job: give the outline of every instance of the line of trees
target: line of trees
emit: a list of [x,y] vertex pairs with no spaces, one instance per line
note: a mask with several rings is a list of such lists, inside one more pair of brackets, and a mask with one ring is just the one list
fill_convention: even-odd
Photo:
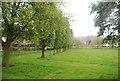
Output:
[[84,47],[95,47],[101,45],[103,45],[104,44],[103,39],[105,38],[102,37],[90,36],[87,36],[83,37],[74,37],[74,40],[73,45],[75,48]]
[[68,21],[68,18],[63,15],[61,10],[57,7],[62,4],[57,3],[47,2],[2,2],[2,14],[4,22],[2,22],[3,29],[5,29],[2,32],[2,37],[1,37],[3,49],[3,55],[2,66],[5,67],[9,66],[10,50],[11,43],[17,40],[21,39],[30,40],[35,42],[39,44],[42,48],[42,54],[41,58],[43,58],[45,57],[44,53],[45,49],[46,46],[53,47],[56,51],[55,53],[61,52],[62,51],[57,51],[63,49],[63,51],[64,51],[69,48],[72,44],[73,33],[71,29],[70,30],[70,25]]

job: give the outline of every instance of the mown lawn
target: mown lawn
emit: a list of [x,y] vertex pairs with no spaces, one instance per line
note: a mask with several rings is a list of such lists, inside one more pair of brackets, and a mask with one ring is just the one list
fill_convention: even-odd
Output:
[[45,59],[41,59],[37,58],[41,55],[41,52],[39,51],[30,51],[12,52],[11,55],[10,64],[14,66],[3,68],[3,79],[117,79],[118,77],[118,49],[106,48],[73,48],[75,49],[70,49],[62,53],[61,53],[54,55],[49,56],[49,51],[46,51],[46,57]]

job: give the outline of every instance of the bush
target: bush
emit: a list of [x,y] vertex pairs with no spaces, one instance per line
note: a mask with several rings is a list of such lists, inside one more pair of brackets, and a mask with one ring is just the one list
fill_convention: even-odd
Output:
[[20,49],[18,48],[10,48],[10,51],[18,51]]
[[30,51],[30,48],[24,48],[21,50],[26,51]]
[[54,50],[54,48],[47,48],[47,50]]
[[39,47],[30,47],[28,48],[23,48],[22,50],[26,51],[30,51],[30,50],[34,51],[37,50],[41,50],[43,48]]
[[18,47],[14,48],[15,47],[11,48],[10,47],[10,51],[21,51],[19,50],[24,51],[30,51],[41,50],[43,48],[39,47],[20,47],[16,48]]

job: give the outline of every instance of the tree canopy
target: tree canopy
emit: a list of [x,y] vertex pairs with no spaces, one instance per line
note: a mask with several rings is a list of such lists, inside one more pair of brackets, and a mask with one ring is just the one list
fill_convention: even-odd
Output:
[[[63,14],[61,10],[57,8],[58,4],[57,3],[47,2],[3,2],[2,5],[2,13],[4,21],[3,24],[3,28],[1,40],[2,40],[3,52],[3,66],[9,66],[9,57],[10,47],[12,42],[20,39],[24,39],[33,41],[40,44],[39,45],[41,48],[42,46],[42,54],[41,58],[44,58],[44,51],[46,46],[53,47],[58,49],[59,48],[63,48],[70,47],[71,43],[71,40],[73,36],[72,30],[70,29],[70,25],[67,17],[63,16]],[[3,41],[2,38],[3,36],[5,40],[6,38],[6,41]]]
[[96,12],[95,21],[94,19],[95,23],[95,27],[98,27],[99,29],[98,36],[101,36],[105,34],[107,35],[106,37],[106,41],[108,39],[109,42],[110,38],[109,39],[110,36],[113,37],[111,40],[113,40],[113,38],[116,40],[118,40],[120,37],[119,36],[120,30],[119,26],[120,27],[119,23],[119,19],[120,7],[120,3],[116,1],[117,2],[99,2],[96,4],[92,4],[91,8],[92,8],[91,14],[92,13]]

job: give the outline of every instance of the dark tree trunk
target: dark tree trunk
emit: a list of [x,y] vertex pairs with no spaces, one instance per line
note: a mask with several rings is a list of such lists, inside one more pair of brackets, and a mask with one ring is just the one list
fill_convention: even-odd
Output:
[[115,45],[112,45],[112,49],[114,46]]
[[52,50],[48,50],[51,51],[49,53],[49,57],[51,54]]
[[54,47],[53,54],[54,55],[55,55],[55,51],[56,49]]
[[45,58],[44,51],[45,51],[45,47],[43,45],[42,47],[42,54],[41,58]]
[[9,62],[10,52],[10,46],[11,42],[10,41],[6,41],[3,45],[2,43],[3,49],[2,47],[3,51],[2,62],[2,66],[4,67],[8,67],[9,66]]
[[42,44],[42,53],[41,58],[45,58],[44,51],[45,53],[45,44],[43,39]]
[[56,47],[55,54],[57,54],[57,49]]
[[66,47],[62,48],[64,49],[63,52],[66,51]]

